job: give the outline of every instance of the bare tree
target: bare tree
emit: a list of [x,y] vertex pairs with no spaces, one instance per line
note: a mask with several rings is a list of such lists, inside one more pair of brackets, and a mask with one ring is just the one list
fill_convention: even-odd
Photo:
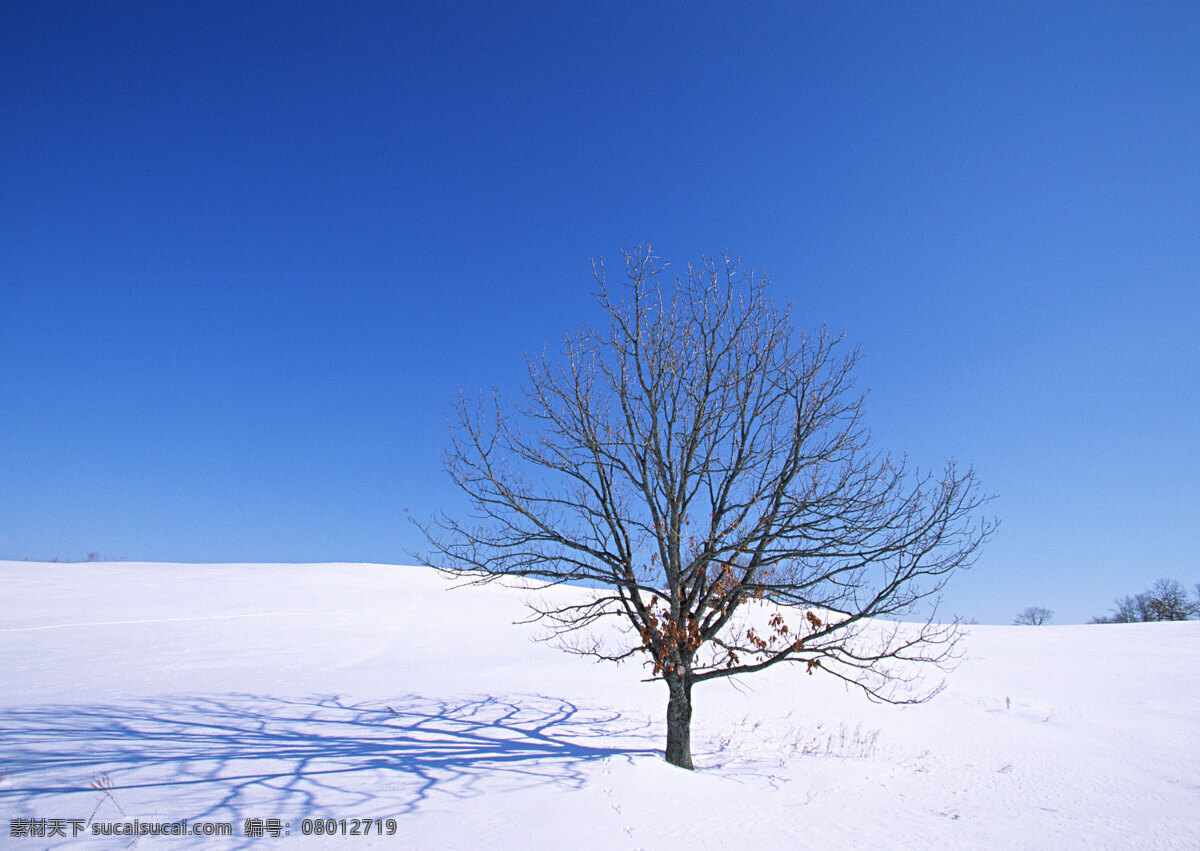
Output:
[[[970,470],[961,474],[951,462],[939,475],[907,472],[905,463],[871,451],[862,419],[863,396],[854,391],[850,374],[859,356],[826,331],[794,337],[788,315],[767,299],[765,277],[741,273],[733,259],[707,260],[664,288],[664,261],[642,247],[625,255],[626,299],[611,291],[602,261],[592,267],[608,327],[566,337],[560,358],[530,356],[524,401],[507,410],[498,398],[459,398],[444,466],[475,508],[470,521],[440,515],[423,528],[434,549],[428,562],[482,582],[507,575],[586,584],[596,590],[568,604],[538,603],[535,613],[570,650],[615,662],[640,655],[668,689],[666,760],[691,769],[692,689],[699,682],[754,673],[783,663],[829,672],[884,702],[917,702],[941,688],[915,689],[912,661],[944,665],[953,660],[958,626],[934,621],[937,595],[951,573],[970,564],[995,523],[975,517],[982,502]],[[609,616],[625,624],[622,641],[586,628]],[[920,622],[901,625],[897,618],[918,611]],[[886,629],[867,629],[869,619],[883,619]]]
[[1159,579],[1148,593],[1147,606],[1154,621],[1180,621],[1189,619],[1197,610],[1184,588],[1178,581],[1171,579]]
[[1115,601],[1115,607],[1110,621],[1114,623],[1132,623],[1151,622],[1155,619],[1150,604],[1150,599],[1147,591],[1132,596],[1128,595]]
[[[1131,596],[1126,596],[1115,601],[1115,607],[1111,615],[1092,618],[1090,622],[1100,624],[1123,623],[1137,623],[1186,620],[1200,613],[1200,600],[1194,602],[1189,599],[1186,591],[1178,581],[1171,579],[1160,579],[1147,591]],[[1200,585],[1197,585],[1197,594],[1200,598]]]
[[1017,615],[1013,622],[1014,625],[1042,625],[1049,621],[1053,615],[1053,611],[1042,607],[1031,606],[1025,609]]

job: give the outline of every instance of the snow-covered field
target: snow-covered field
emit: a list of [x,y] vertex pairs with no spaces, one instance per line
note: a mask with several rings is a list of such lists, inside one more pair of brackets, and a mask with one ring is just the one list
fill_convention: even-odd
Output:
[[[636,664],[602,665],[534,641],[538,627],[520,624],[528,591],[493,586],[456,589],[430,569],[367,565],[255,565],[43,564],[0,562],[0,845],[17,848],[69,846],[129,847],[133,838],[91,837],[93,823],[228,822],[233,838],[140,838],[136,847],[270,847],[295,844],[427,848],[752,848],[814,843],[824,847],[1081,848],[1200,848],[1200,622],[1139,625],[969,628],[965,659],[933,702],[902,708],[872,704],[831,677],[777,669],[739,682],[697,686],[693,740],[698,772],[675,769],[661,761],[666,690]],[[14,822],[77,819],[85,831],[75,838],[24,838],[12,836]],[[373,819],[370,836],[302,836],[319,819],[351,832],[355,819]],[[245,837],[247,819],[277,820],[287,839]]]

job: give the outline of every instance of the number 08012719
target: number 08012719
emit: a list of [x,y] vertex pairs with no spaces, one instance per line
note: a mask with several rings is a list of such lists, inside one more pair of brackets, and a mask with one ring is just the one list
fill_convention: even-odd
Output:
[[399,830],[397,822],[394,818],[382,819],[367,819],[351,818],[349,819],[304,819],[301,823],[301,834],[306,835],[342,835],[346,836],[393,835]]

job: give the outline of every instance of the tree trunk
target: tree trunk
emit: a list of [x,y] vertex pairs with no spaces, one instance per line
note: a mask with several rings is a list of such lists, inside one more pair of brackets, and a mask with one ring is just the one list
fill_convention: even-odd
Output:
[[690,671],[681,675],[671,675],[665,678],[669,689],[669,699],[667,711],[667,730],[666,761],[670,764],[689,770],[693,770],[690,735],[690,729],[692,712]]

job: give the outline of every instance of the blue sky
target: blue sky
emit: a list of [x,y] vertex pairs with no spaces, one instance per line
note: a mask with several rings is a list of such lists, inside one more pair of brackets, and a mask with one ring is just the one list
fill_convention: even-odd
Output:
[[0,558],[119,558],[176,561],[404,561],[421,544],[403,515],[458,505],[440,469],[446,410],[458,387],[518,390],[524,355],[597,318],[588,260],[648,241],[677,267],[725,249],[768,274],[801,328],[827,323],[863,349],[859,376],[876,445],[931,467],[950,457],[975,467],[1002,527],[975,569],[950,585],[947,609],[1001,624],[1029,604],[1056,609],[1056,622],[1080,622],[1163,576],[1200,582],[1200,9],[1195,3],[776,3],[770,4],[38,3],[0,5]]

